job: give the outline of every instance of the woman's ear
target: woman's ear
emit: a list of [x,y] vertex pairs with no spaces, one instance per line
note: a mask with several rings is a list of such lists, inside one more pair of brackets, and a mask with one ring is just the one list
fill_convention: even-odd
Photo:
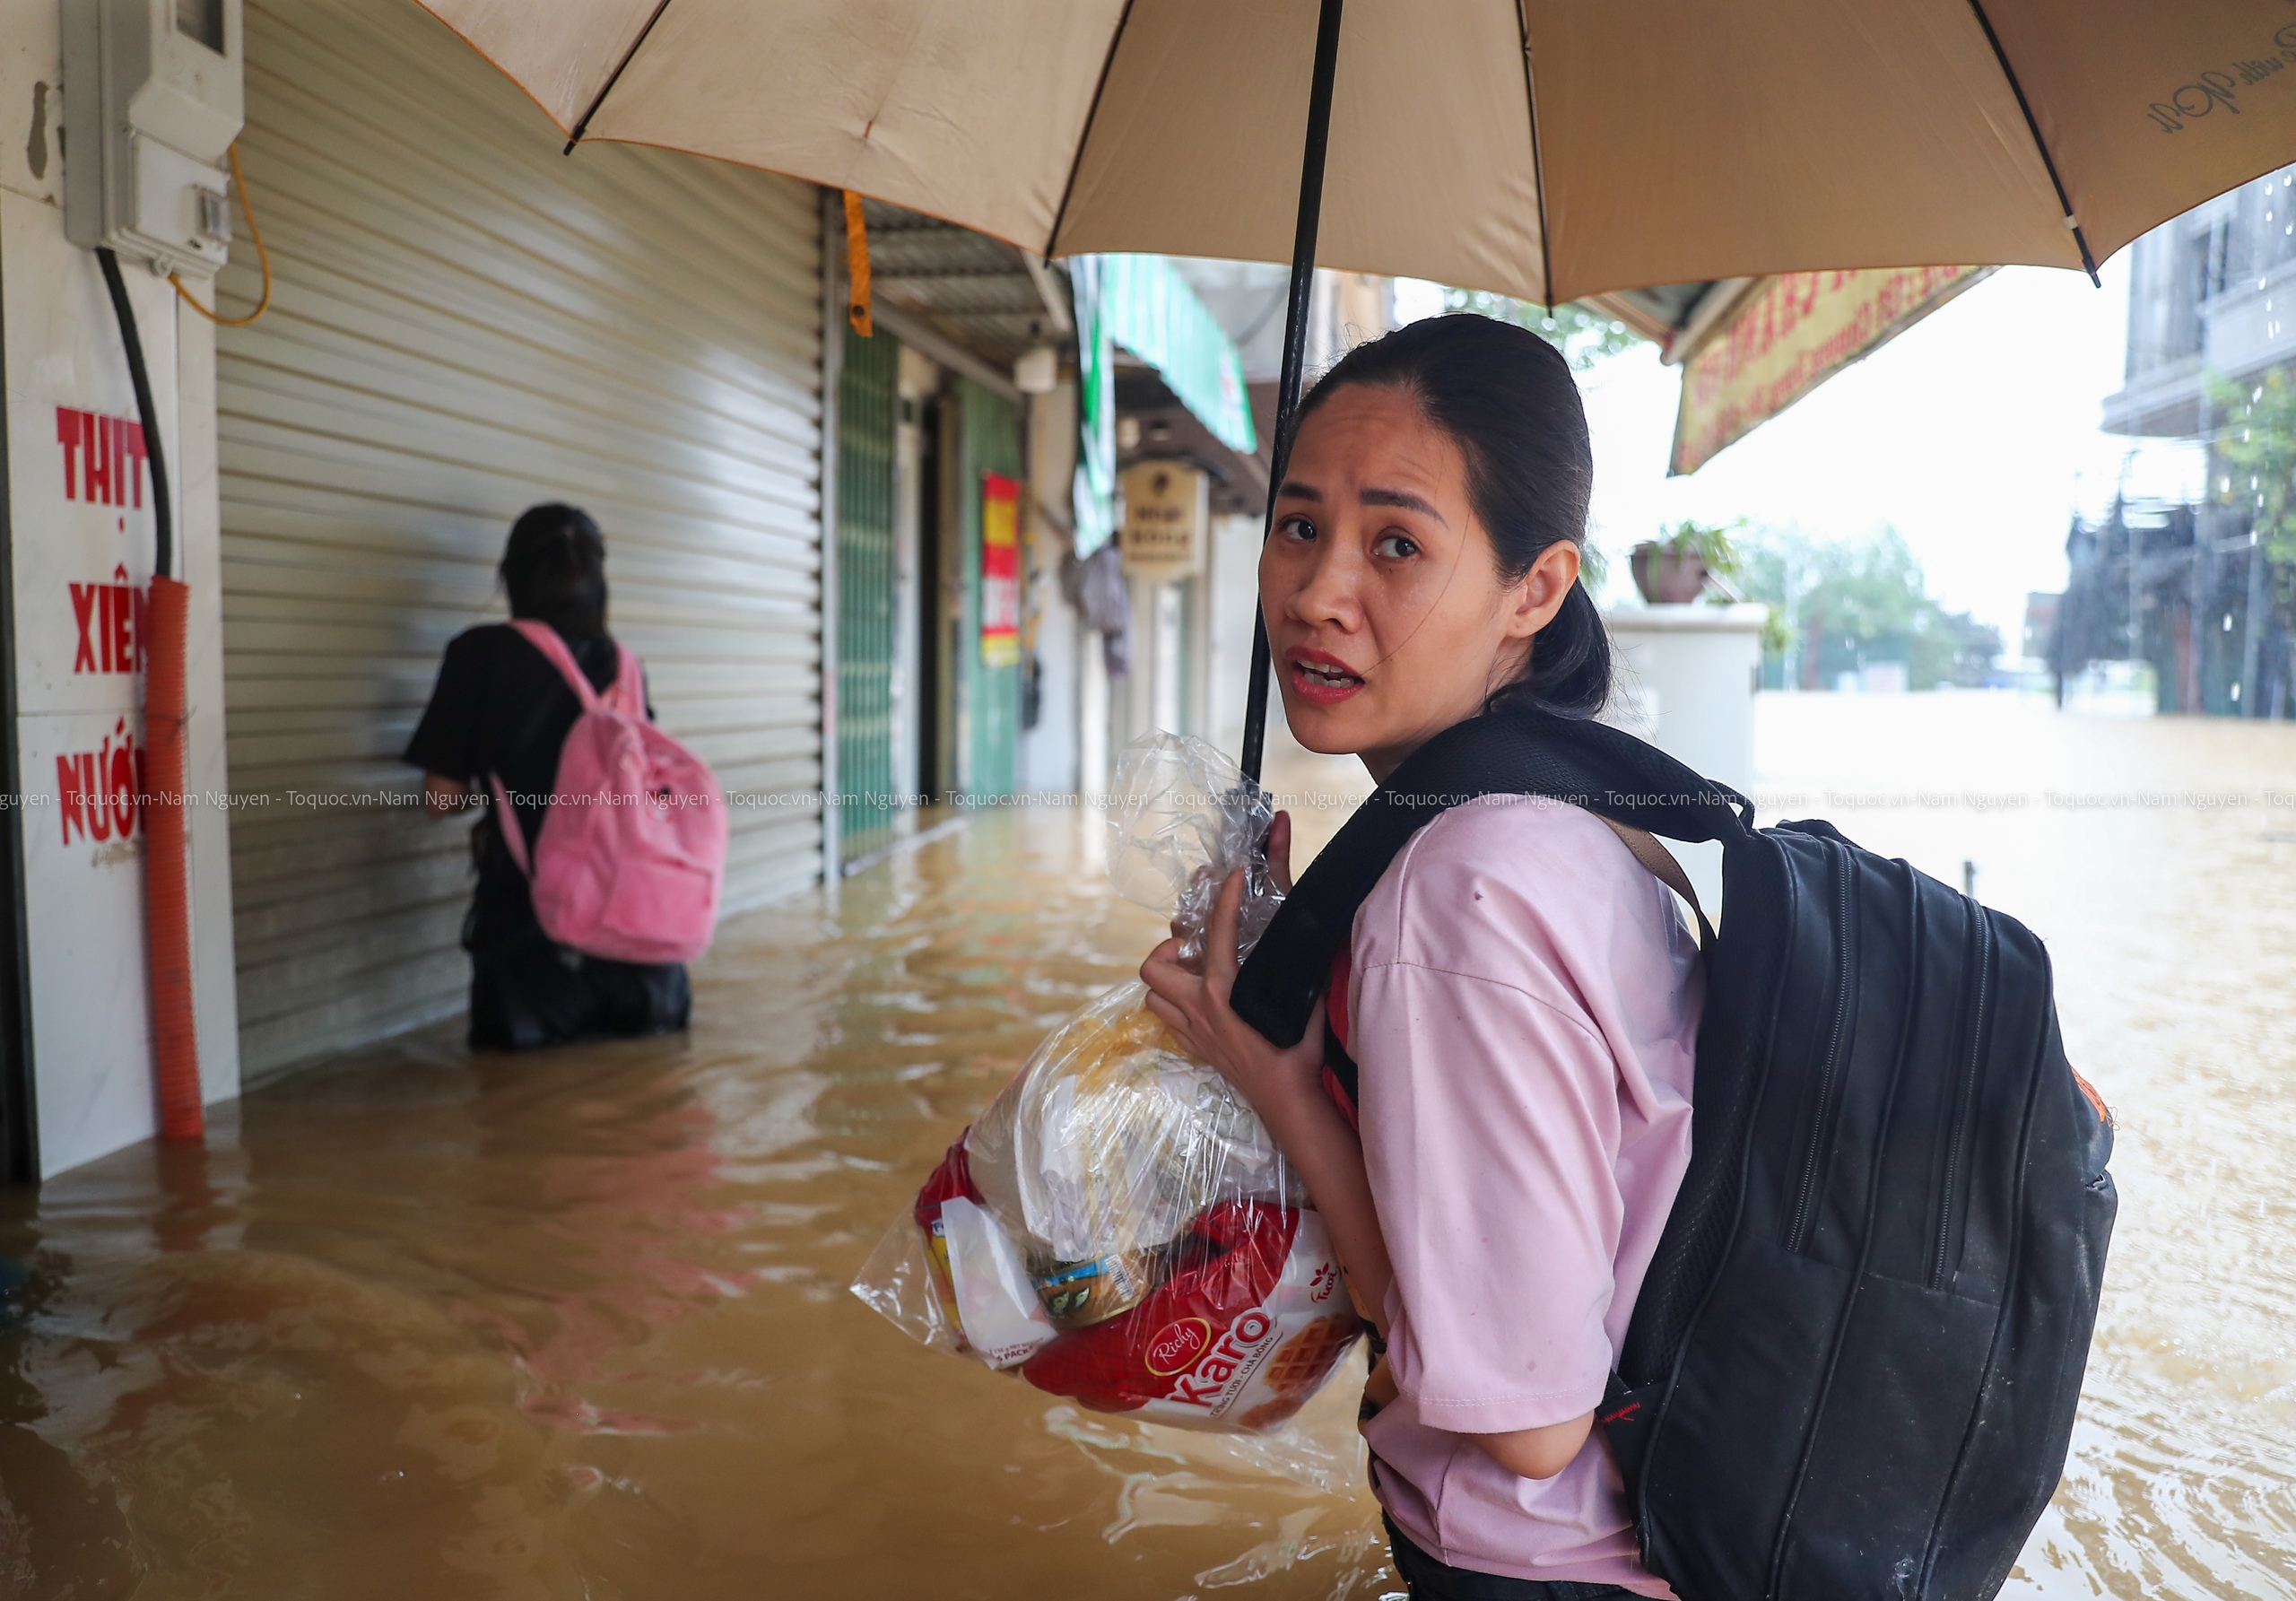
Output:
[[1554,619],[1578,578],[1581,566],[1581,553],[1574,541],[1558,540],[1541,552],[1512,592],[1512,611],[1507,621],[1506,635],[1510,639],[1526,639],[1535,635]]

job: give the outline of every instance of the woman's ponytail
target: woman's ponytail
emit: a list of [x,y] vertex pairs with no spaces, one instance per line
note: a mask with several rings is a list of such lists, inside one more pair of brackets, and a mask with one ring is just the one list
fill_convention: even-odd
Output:
[[1527,704],[1566,717],[1583,719],[1596,717],[1607,703],[1612,685],[1613,660],[1607,631],[1596,603],[1583,583],[1574,582],[1555,617],[1535,638],[1526,673],[1492,695],[1490,707]]

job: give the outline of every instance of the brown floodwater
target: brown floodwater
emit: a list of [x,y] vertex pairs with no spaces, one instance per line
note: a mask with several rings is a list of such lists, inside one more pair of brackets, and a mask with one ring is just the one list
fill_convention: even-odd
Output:
[[[0,1205],[0,1595],[48,1597],[1373,1597],[1399,1592],[1375,1534],[1344,1375],[1287,1433],[1265,1440],[1187,1434],[1091,1414],[910,1343],[845,1288],[938,1153],[1053,1022],[1133,969],[1158,927],[1101,883],[1091,812],[999,812],[849,880],[837,909],[813,901],[735,921],[700,971],[691,1037],[474,1060],[439,1029],[259,1091],[217,1119],[206,1151],[130,1150]],[[1979,895],[2035,926],[2055,952],[2067,1045],[2119,1114],[2122,1218],[2072,1463],[2008,1593],[2048,1597],[2296,1596],[2296,727],[2070,718],[2005,697],[1768,698],[1761,762],[1767,812],[1831,816],[1853,837],[1954,880],[1974,861]],[[1360,773],[1295,756],[1276,783],[1333,798],[1361,793]],[[1340,814],[1328,805],[1302,831],[1319,840]]]

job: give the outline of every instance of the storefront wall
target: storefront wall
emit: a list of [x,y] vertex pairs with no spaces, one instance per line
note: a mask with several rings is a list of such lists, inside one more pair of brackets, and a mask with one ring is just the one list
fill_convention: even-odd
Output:
[[[493,570],[509,522],[529,504],[561,499],[590,510],[606,533],[613,632],[644,657],[659,720],[711,762],[735,806],[725,906],[735,911],[802,889],[819,875],[821,831],[821,213],[810,186],[674,153],[596,144],[562,158],[556,133],[524,95],[408,0],[249,0],[244,162],[277,275],[270,314],[220,338],[223,644],[232,789],[269,802],[240,811],[230,835],[241,1048],[252,1076],[457,1011],[468,975],[457,938],[470,882],[466,822],[427,821],[405,802],[420,778],[398,761],[450,638],[504,613]],[[222,280],[228,303],[245,307],[257,291],[254,255],[242,239]]]
[[[140,806],[144,640],[156,532],[138,412],[117,326],[94,253],[66,242],[63,211],[62,66],[56,0],[0,0],[0,118],[12,132],[0,144],[0,361],[4,361],[4,444],[0,446],[0,526],[7,561],[0,573],[9,804],[0,807],[0,879],[4,879],[0,1060],[0,1154],[8,1178],[42,1178],[151,1135],[156,1125],[144,913],[144,834]],[[124,263],[174,494],[179,577],[189,584],[187,778],[195,1005],[204,1099],[226,1099],[239,1089],[230,959],[230,885],[229,880],[217,571],[213,337],[164,280]]]

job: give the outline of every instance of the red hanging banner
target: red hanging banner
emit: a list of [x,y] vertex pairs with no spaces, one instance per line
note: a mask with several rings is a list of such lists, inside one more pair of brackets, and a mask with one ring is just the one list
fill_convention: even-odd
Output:
[[987,667],[1008,667],[1018,664],[1020,613],[1019,511],[1020,483],[996,474],[982,474],[979,629],[981,661]]

